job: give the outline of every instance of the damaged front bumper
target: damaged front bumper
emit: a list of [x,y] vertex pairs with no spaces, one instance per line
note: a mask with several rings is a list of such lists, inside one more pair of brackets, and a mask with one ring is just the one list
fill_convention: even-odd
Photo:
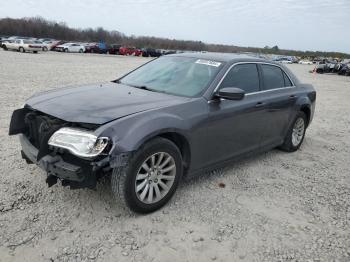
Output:
[[[38,145],[33,144],[31,140],[27,137],[28,133],[28,124],[25,124],[25,117],[27,114],[28,109],[21,109],[15,111],[12,117],[10,127],[9,134],[14,135],[18,134],[22,148],[21,153],[23,159],[25,159],[28,164],[36,164],[41,168],[47,172],[47,177],[46,181],[49,186],[56,184],[58,179],[62,181],[62,186],[70,186],[71,189],[82,188],[94,188],[99,178],[109,173],[113,168],[123,166],[128,162],[129,155],[128,153],[118,154],[102,154],[99,156],[92,159],[87,159],[78,157],[71,154],[66,150],[53,150],[48,147],[47,140],[53,132],[52,130],[46,135],[44,140]],[[53,131],[60,127],[62,123],[59,122],[56,127],[52,127]],[[42,123],[39,127],[40,130],[43,125]]]
[[26,160],[28,163],[32,163],[36,164],[47,172],[48,176],[47,181],[50,187],[57,182],[57,178],[68,181],[71,181],[73,186],[79,187],[79,185],[86,186],[93,185],[94,178],[88,177],[82,173],[82,167],[68,163],[63,160],[61,156],[56,155],[56,156],[47,155],[43,157],[37,162],[37,158],[39,150],[33,146],[30,142],[24,135],[20,135],[20,141],[22,148],[21,152],[22,158]]
[[23,159],[25,159],[28,164],[36,164],[41,168],[47,172],[47,177],[46,181],[49,187],[57,183],[57,179],[61,180],[63,186],[70,186],[71,189],[84,188],[95,188],[97,182],[99,178],[106,174],[114,168],[117,167],[125,166],[128,160],[129,154],[122,154],[112,157],[113,156],[108,156],[98,161],[91,161],[79,159],[73,156],[55,155],[46,155],[39,160],[37,158],[39,150],[33,146],[30,142],[24,135],[20,134],[20,142],[22,147],[21,154]]

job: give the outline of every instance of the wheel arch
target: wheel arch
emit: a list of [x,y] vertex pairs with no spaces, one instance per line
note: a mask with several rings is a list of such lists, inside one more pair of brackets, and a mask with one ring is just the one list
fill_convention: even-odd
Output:
[[305,104],[301,106],[300,109],[301,112],[305,113],[306,117],[307,117],[307,121],[306,126],[308,126],[310,122],[311,114],[311,110],[309,105]]
[[162,133],[157,136],[159,136],[167,139],[173,142],[179,149],[181,153],[183,160],[183,164],[185,169],[189,169],[188,168],[190,164],[191,156],[191,150],[190,145],[186,137],[176,132],[165,132],[167,133]]
[[150,134],[140,141],[139,142],[136,147],[136,150],[146,143],[158,137],[161,137],[169,140],[175,144],[178,148],[179,149],[182,156],[183,161],[183,165],[186,171],[189,168],[191,159],[191,149],[190,144],[188,140],[185,135],[180,132],[176,130],[168,129],[170,130],[165,130],[159,131],[155,133]]

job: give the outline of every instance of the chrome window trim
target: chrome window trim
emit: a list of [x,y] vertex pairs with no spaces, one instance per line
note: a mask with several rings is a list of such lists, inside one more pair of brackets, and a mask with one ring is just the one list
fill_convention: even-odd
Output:
[[296,87],[294,83],[289,75],[281,66],[272,63],[257,61],[255,62],[238,62],[231,65],[227,70],[215,88],[212,94],[212,95],[217,91],[224,79],[233,67],[237,65],[244,64],[261,64],[274,66],[280,68],[286,75],[289,79],[293,86],[285,87],[278,88],[266,90],[260,90],[256,92],[253,92],[245,94],[245,96],[268,92],[276,90],[278,90],[290,88],[294,88]]

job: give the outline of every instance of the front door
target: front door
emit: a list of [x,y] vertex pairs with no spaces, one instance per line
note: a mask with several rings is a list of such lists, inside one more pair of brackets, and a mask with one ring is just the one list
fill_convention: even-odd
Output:
[[261,141],[261,136],[263,132],[264,128],[263,114],[265,109],[258,92],[260,91],[260,83],[257,64],[252,63],[238,64],[232,67],[219,86],[219,88],[230,87],[235,87],[240,88],[245,91],[246,95],[242,100],[231,100],[221,99],[220,101],[216,100],[209,101],[208,106],[209,106],[208,127],[207,133],[208,138],[205,146],[207,159],[206,164],[209,165],[258,149]]

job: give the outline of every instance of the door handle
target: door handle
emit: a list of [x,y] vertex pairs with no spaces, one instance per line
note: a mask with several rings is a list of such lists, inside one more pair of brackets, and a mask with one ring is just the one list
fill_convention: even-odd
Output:
[[289,99],[294,99],[298,97],[295,95],[291,95],[290,94]]
[[264,107],[266,104],[262,102],[258,102],[255,106],[255,108],[257,108]]

